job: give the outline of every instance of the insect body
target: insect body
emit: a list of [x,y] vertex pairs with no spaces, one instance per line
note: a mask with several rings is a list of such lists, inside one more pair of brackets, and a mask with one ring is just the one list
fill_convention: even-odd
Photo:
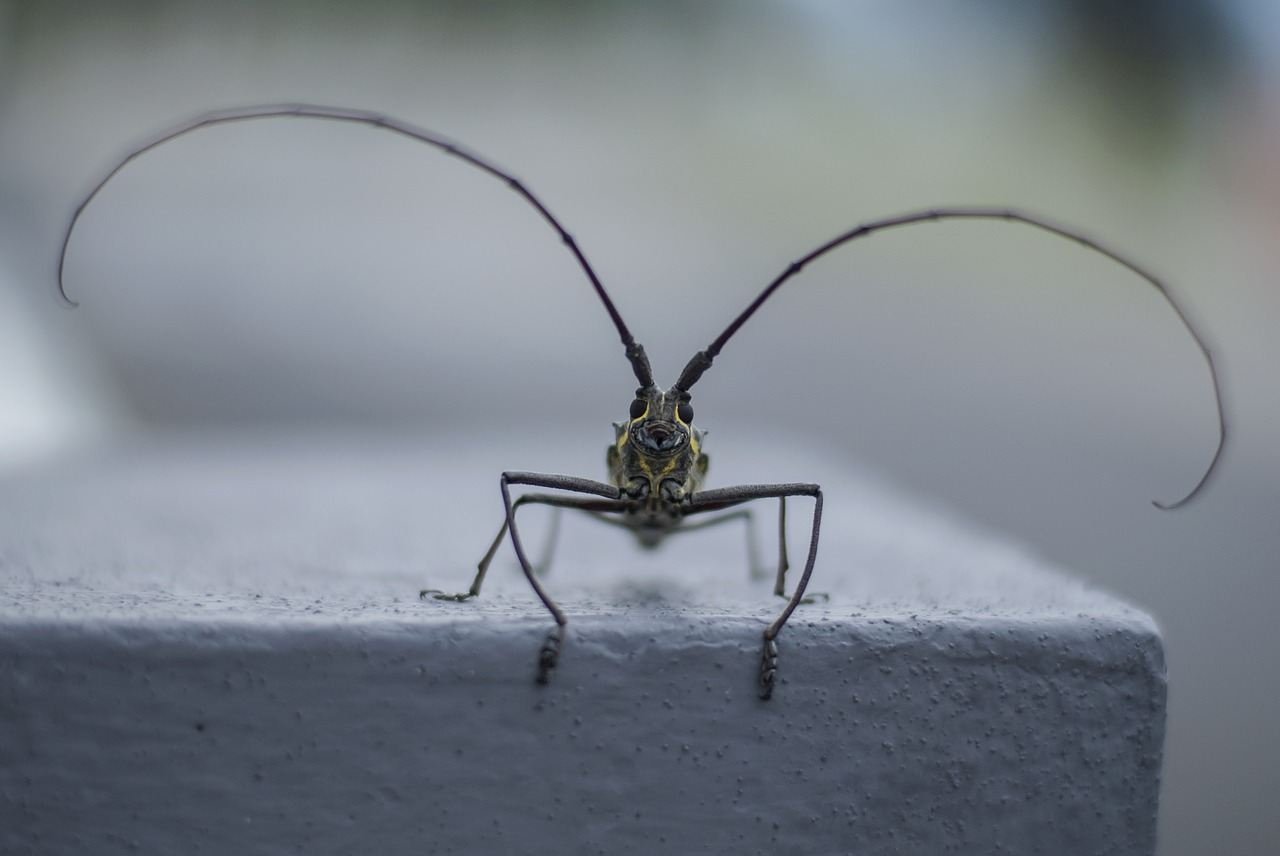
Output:
[[[291,117],[346,122],[381,128],[436,148],[507,183],[555,230],[586,276],[615,327],[638,384],[626,421],[615,423],[615,440],[607,449],[608,483],[568,475],[504,472],[499,481],[505,512],[500,530],[482,559],[469,591],[456,595],[425,589],[421,595],[460,602],[478,596],[490,562],[507,533],[525,576],[556,622],[539,653],[537,680],[546,683],[558,661],[565,642],[566,615],[540,582],[523,544],[516,521],[517,511],[525,503],[576,510],[632,531],[643,546],[653,547],[672,534],[745,517],[744,504],[761,499],[779,500],[779,553],[774,593],[788,601],[780,614],[764,629],[758,692],[765,700],[772,696],[778,664],[777,636],[804,597],[817,555],[823,499],[819,485],[807,483],[754,484],[704,489],[708,460],[702,449],[703,434],[695,426],[690,391],[737,331],[781,285],[814,260],[854,240],[891,228],[947,219],[992,219],[1024,224],[1076,242],[1107,257],[1141,277],[1160,293],[1198,346],[1209,368],[1218,416],[1218,442],[1209,464],[1197,484],[1179,501],[1155,504],[1164,510],[1179,507],[1199,493],[1216,467],[1225,443],[1226,425],[1217,373],[1209,349],[1161,281],[1136,264],[1080,234],[1014,210],[982,208],[953,208],[922,211],[869,222],[839,235],[789,264],[705,349],[695,354],[673,385],[664,390],[655,383],[644,348],[635,340],[578,244],[538,198],[513,176],[448,140],[394,118],[359,110],[307,105],[272,105],[210,113],[167,131],[125,156],[78,205],[64,234],[58,269],[59,295],[70,306],[77,305],[66,296],[63,275],[70,238],[85,208],[117,173],[140,155],[173,139],[210,125],[277,117]],[[813,502],[810,540],[803,570],[789,596],[785,588],[788,563],[784,528],[787,498],[808,496]],[[513,498],[512,487],[534,489]]]

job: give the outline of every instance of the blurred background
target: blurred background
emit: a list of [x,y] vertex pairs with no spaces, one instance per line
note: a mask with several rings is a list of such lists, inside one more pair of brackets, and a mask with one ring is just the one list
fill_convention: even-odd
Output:
[[456,139],[518,175],[575,234],[666,384],[790,261],[863,220],[944,204],[1016,206],[1082,230],[1162,274],[1216,350],[1233,432],[1220,470],[1204,495],[1181,512],[1160,513],[1147,500],[1180,498],[1207,467],[1216,436],[1211,387],[1200,354],[1160,297],[1140,279],[1068,242],[1005,223],[953,223],[893,231],[842,249],[793,279],[731,343],[695,391],[699,423],[716,434],[770,433],[870,469],[1152,611],[1166,634],[1171,696],[1160,837],[1162,853],[1274,853],[1280,588],[1280,407],[1274,368],[1280,355],[1280,6],[1265,0],[790,0],[786,2],[25,2],[0,0],[0,467],[12,469],[136,430],[217,426],[250,430],[331,424],[480,432],[510,446],[513,467],[542,431],[581,439],[583,476],[593,476],[635,386],[615,333],[571,257],[535,213],[499,182],[416,144],[369,128],[296,120],[222,126],[173,143],[125,169],[84,215],[68,256],[67,290],[83,307],[70,313],[54,297],[59,239],[76,204],[131,147],[210,108],[297,100],[384,111]]

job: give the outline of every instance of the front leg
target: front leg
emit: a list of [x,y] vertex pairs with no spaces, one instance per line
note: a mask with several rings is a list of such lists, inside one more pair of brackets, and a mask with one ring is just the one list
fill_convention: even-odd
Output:
[[[778,660],[777,636],[797,606],[803,601],[816,558],[819,537],[823,497],[820,486],[814,484],[796,483],[798,484],[748,485],[699,492],[690,500],[690,513],[723,508],[756,499],[777,498],[781,500],[792,496],[811,496],[814,500],[811,536],[808,554],[801,577],[782,612],[765,630],[763,636],[763,647],[759,677],[759,696],[765,700],[771,698],[775,682]],[[782,584],[785,568],[780,568],[778,584]]]
[[589,494],[604,498],[603,500],[537,495],[538,501],[557,506],[597,512],[620,511],[626,507],[618,488],[596,481],[568,476],[515,472],[503,472],[500,483],[506,516],[506,526],[519,562],[527,580],[556,622],[539,651],[537,683],[547,683],[553,669],[557,666],[566,638],[567,617],[539,582],[523,546],[515,519],[518,502],[513,503],[510,493],[510,484],[522,485]]

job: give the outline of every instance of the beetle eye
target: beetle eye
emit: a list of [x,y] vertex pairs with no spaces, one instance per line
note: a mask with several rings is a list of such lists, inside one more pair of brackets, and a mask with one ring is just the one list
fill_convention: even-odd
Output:
[[677,408],[677,415],[680,421],[687,425],[692,423],[694,416],[693,407],[687,402],[681,402]]
[[648,402],[643,399],[634,399],[630,407],[630,418],[633,420],[638,419],[644,415],[648,409]]

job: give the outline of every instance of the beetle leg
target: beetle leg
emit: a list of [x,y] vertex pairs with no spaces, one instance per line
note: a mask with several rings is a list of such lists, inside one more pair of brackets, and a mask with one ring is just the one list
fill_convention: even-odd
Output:
[[[696,514],[700,506],[708,510],[725,507],[756,499],[812,496],[814,504],[809,550],[801,577],[782,612],[764,631],[759,686],[759,696],[767,701],[772,695],[777,671],[778,651],[776,638],[796,607],[803,602],[816,558],[819,538],[823,497],[821,489],[817,484],[769,484],[746,485],[699,492],[691,500],[691,511]],[[779,574],[779,584],[783,583],[783,573]]]
[[548,635],[539,651],[537,683],[547,683],[553,669],[557,666],[566,638],[567,616],[541,585],[527,556],[515,520],[516,505],[511,499],[509,486],[513,484],[590,494],[604,498],[604,501],[577,497],[553,497],[537,494],[538,501],[558,506],[594,511],[620,511],[627,506],[619,497],[621,492],[616,487],[591,480],[568,476],[513,472],[504,472],[499,482],[507,515],[506,524],[516,554],[526,578],[557,624]]

